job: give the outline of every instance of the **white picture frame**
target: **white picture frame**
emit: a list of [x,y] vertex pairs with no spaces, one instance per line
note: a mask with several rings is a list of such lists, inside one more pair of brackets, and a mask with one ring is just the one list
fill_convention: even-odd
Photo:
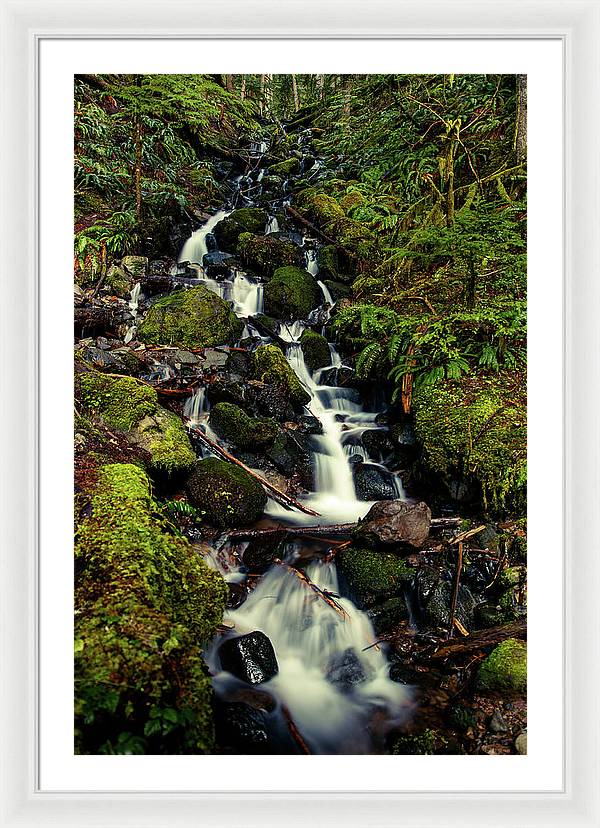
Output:
[[[290,825],[415,826],[600,826],[600,730],[596,687],[600,677],[598,587],[600,583],[599,544],[595,537],[599,508],[599,446],[595,424],[600,385],[600,367],[597,330],[600,290],[594,269],[600,259],[598,133],[600,4],[595,0],[481,3],[452,0],[444,2],[327,2],[277,3],[273,0],[146,4],[132,0],[126,4],[2,2],[2,138],[4,157],[1,331],[6,355],[2,368],[2,456],[4,467],[0,497],[3,543],[2,589],[1,776],[0,826],[183,826],[191,824],[265,826],[286,823]],[[557,792],[426,793],[170,793],[167,788],[147,793],[43,792],[37,783],[38,671],[38,510],[39,500],[38,434],[39,330],[37,282],[38,258],[37,54],[42,38],[257,38],[363,38],[560,39],[564,48],[565,158],[564,375],[548,395],[559,400],[562,379],[564,403],[564,503],[552,504],[550,510],[564,509],[564,588],[565,592],[564,713],[565,743],[563,788]],[[464,775],[468,780],[470,757],[464,757]]]

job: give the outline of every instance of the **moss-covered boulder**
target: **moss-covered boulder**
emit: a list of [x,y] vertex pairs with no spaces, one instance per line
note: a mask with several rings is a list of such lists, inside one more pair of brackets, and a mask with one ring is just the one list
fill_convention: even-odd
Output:
[[243,409],[233,403],[221,402],[212,408],[210,414],[210,424],[217,434],[234,445],[243,448],[251,449],[255,447],[260,448],[273,442],[279,431],[278,425],[271,420],[250,417]]
[[278,268],[286,266],[301,266],[303,262],[303,256],[299,248],[289,240],[276,238],[272,235],[264,236],[259,236],[249,233],[242,233],[239,237],[237,243],[237,252],[242,262],[251,269],[262,275],[269,277],[273,275]]
[[491,691],[524,693],[527,685],[527,646],[523,641],[512,639],[507,639],[495,648],[480,666],[477,675],[477,687],[483,691]]
[[190,470],[196,459],[189,438],[179,417],[159,406],[156,390],[142,382],[131,377],[115,377],[93,371],[76,375],[75,393],[84,413],[97,417],[110,428],[126,433],[129,443],[143,450],[149,458],[145,465],[150,469],[169,476]]
[[318,267],[319,277],[322,281],[326,279],[337,281],[343,281],[340,277],[341,270],[337,248],[333,245],[324,245],[317,250],[317,255],[316,259]]
[[207,567],[185,538],[173,536],[150,492],[149,480],[142,470],[130,464],[114,464],[101,467],[91,502],[91,516],[79,526],[76,550],[78,570],[75,593],[75,682],[76,752],[89,754],[162,753],[209,753],[213,746],[210,678],[202,658],[202,647],[212,638],[221,620],[228,590],[220,575]]
[[351,546],[343,550],[335,557],[340,579],[340,587],[360,608],[367,609],[387,599],[401,594],[403,585],[412,578],[413,570],[403,559],[393,554],[364,548]]
[[213,232],[220,250],[231,253],[235,252],[238,239],[242,233],[248,233],[259,234],[264,232],[268,219],[268,215],[266,211],[260,208],[249,208],[236,209],[227,217],[218,222]]
[[269,170],[269,175],[273,174],[285,178],[293,174],[299,170],[300,162],[298,158],[294,157],[291,157],[287,159],[270,165]]
[[130,440],[149,453],[151,459],[150,466],[152,470],[172,476],[190,470],[196,461],[196,457],[181,419],[175,414],[159,407],[155,414],[146,416],[136,425],[131,434]]
[[243,324],[235,315],[227,302],[204,286],[201,285],[187,290],[181,290],[160,299],[152,306],[138,328],[137,337],[140,341],[151,344],[175,345],[181,347],[207,347],[217,345],[233,345],[243,332]]
[[225,527],[247,526],[260,518],[266,505],[267,499],[264,489],[258,481],[238,466],[215,458],[208,458],[197,463],[187,482],[187,491],[191,502],[205,512],[207,522],[214,526]]
[[307,188],[297,194],[294,200],[294,205],[319,227],[323,229],[329,228],[341,219],[345,219],[345,212],[335,198],[313,188]]
[[280,349],[274,345],[263,345],[256,349],[254,356],[254,366],[256,379],[265,384],[275,386],[282,390],[292,403],[300,406],[305,405],[310,401],[310,395],[303,386],[291,367]]
[[307,328],[302,334],[300,338],[300,343],[301,347],[307,367],[312,371],[317,370],[330,364],[331,362],[331,355],[327,341],[322,335]]
[[527,467],[526,456],[526,410],[524,401],[520,401],[508,387],[504,378],[500,375],[483,379],[477,377],[420,386],[413,396],[416,436],[423,449],[422,463],[426,471],[442,480],[452,493],[452,483],[459,479],[475,480],[480,485],[484,506],[501,512],[508,504],[515,511],[525,508]]
[[290,320],[306,319],[312,310],[320,305],[322,301],[322,295],[316,280],[311,274],[301,268],[289,266],[277,269],[272,278],[264,287],[264,308],[266,313],[280,319]]

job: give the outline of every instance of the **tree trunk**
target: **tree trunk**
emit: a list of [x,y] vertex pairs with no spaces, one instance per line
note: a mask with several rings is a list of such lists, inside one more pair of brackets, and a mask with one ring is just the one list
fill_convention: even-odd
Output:
[[225,86],[227,91],[231,93],[235,91],[234,87],[233,76],[232,74],[226,74],[225,77]]
[[345,75],[343,82],[344,104],[344,116],[349,118],[351,111],[351,104],[352,82],[353,75]]
[[295,74],[292,74],[292,85],[294,104],[294,109],[296,113],[300,108],[300,101],[297,83]]
[[316,74],[316,83],[319,101],[324,99],[325,83],[325,76],[322,74]]
[[241,78],[241,82],[240,95],[242,100],[244,100],[246,96],[246,76],[242,74]]
[[447,226],[452,227],[454,222],[455,210],[454,173],[454,159],[459,127],[453,123],[447,135],[448,142],[446,158],[446,178],[447,182],[446,197],[446,204]]
[[516,81],[517,95],[517,104],[516,121],[515,138],[514,143],[517,163],[520,164],[525,160],[527,152],[527,75],[519,74]]
[[[135,116],[134,121],[134,135],[135,157],[134,182],[136,211],[136,218],[139,224],[141,219],[142,203],[142,162],[143,158],[142,143],[142,130],[141,117],[138,111]],[[136,75],[136,86],[142,87],[142,75]]]
[[263,76],[264,78],[264,113],[268,116],[272,115],[273,105],[273,74],[267,74]]

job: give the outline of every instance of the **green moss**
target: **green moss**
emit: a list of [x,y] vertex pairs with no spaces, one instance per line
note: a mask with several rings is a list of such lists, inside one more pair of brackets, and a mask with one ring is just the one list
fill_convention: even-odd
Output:
[[210,424],[219,435],[233,444],[241,448],[261,447],[273,442],[277,435],[279,430],[278,426],[271,420],[263,420],[248,416],[245,411],[236,405],[222,401],[212,408],[210,414]]
[[339,220],[345,218],[345,212],[335,199],[325,193],[311,188],[307,188],[296,195],[295,202],[297,207],[319,226],[325,229]]
[[237,243],[237,252],[244,264],[261,274],[267,276],[272,276],[279,267],[286,266],[296,266],[303,264],[303,257],[298,247],[291,241],[278,239],[270,235],[266,236],[259,236],[249,233],[242,233],[239,237]]
[[261,484],[242,469],[231,463],[213,458],[208,458],[197,463],[187,482],[187,490],[191,502],[205,512],[207,521],[212,525],[225,528],[252,524],[261,517],[268,498]]
[[326,245],[317,249],[317,255],[316,259],[319,273],[319,278],[323,280],[326,278],[333,280],[339,280],[340,266],[337,248],[333,245]]
[[237,242],[240,235],[246,232],[256,234],[263,233],[268,219],[268,214],[260,208],[242,208],[232,212],[229,216],[221,220],[215,227],[213,231],[220,250],[231,252],[235,251]]
[[355,190],[342,196],[340,200],[340,205],[345,212],[350,215],[355,208],[364,206],[366,202],[365,196],[357,190]]
[[310,400],[310,395],[303,386],[279,348],[274,345],[262,345],[254,353],[254,370],[257,379],[269,385],[274,385],[284,390],[290,401],[298,405],[306,405]]
[[301,347],[307,367],[313,371],[331,364],[331,355],[327,341],[322,335],[311,330],[306,329],[302,334],[300,338]]
[[172,475],[191,469],[196,460],[189,438],[181,420],[177,415],[160,407],[156,414],[144,417],[137,426],[132,437],[134,442],[149,453],[151,457],[151,468]]
[[514,508],[524,508],[527,471],[525,445],[526,411],[508,397],[502,385],[502,377],[497,377],[476,385],[467,380],[420,386],[413,398],[416,435],[423,448],[424,465],[447,482],[457,473],[476,479],[482,487],[484,505],[499,510],[505,508],[508,502]]
[[438,734],[433,729],[426,729],[420,733],[401,736],[396,741],[392,750],[392,755],[432,755],[443,751],[447,744],[446,739]]
[[176,345],[182,347],[206,347],[218,345],[233,345],[242,334],[243,324],[235,315],[227,302],[204,286],[201,285],[187,290],[180,290],[160,299],[152,306],[139,326],[137,336],[139,340],[151,344]]
[[479,667],[477,678],[477,685],[480,690],[489,691],[495,690],[500,691],[510,691],[520,693],[525,692],[527,683],[527,648],[524,642],[514,639],[507,639],[495,648]]
[[355,600],[359,607],[365,608],[384,598],[388,598],[401,592],[403,584],[412,577],[413,570],[403,559],[393,554],[376,551],[370,549],[355,547],[349,547],[336,556],[336,563],[342,580],[346,585],[351,596]]
[[148,477],[141,469],[129,464],[115,464],[102,467],[91,503],[91,517],[79,527],[76,554],[81,572],[76,585],[75,661],[76,750],[81,753],[124,753],[128,752],[201,753],[212,749],[211,698],[210,683],[200,649],[214,634],[222,616],[227,590],[220,575],[208,568],[185,539],[171,535],[151,495]]
[[122,431],[129,431],[145,416],[155,414],[158,409],[158,400],[156,390],[132,377],[113,377],[94,372],[77,375],[76,381],[76,395],[81,401],[84,408],[99,415],[106,424]]
[[277,269],[273,277],[264,288],[264,302],[265,312],[281,319],[306,319],[311,311],[321,303],[322,295],[317,282],[311,274],[301,268],[289,266]]
[[298,158],[292,157],[283,161],[273,164],[269,168],[269,174],[279,175],[285,177],[291,175],[299,169],[300,163]]

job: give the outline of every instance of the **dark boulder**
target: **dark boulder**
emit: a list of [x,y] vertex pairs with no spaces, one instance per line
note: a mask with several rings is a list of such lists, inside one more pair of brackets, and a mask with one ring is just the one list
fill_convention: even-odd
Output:
[[354,649],[350,647],[343,652],[332,656],[327,666],[326,677],[328,681],[336,686],[341,692],[345,693],[351,691],[354,686],[366,680],[367,677],[358,655]]
[[231,268],[235,260],[230,254],[217,251],[213,251],[204,255],[202,264],[207,277],[214,278],[221,276],[227,276],[231,273]]
[[250,207],[235,210],[227,217],[218,222],[214,229],[214,234],[220,250],[233,253],[236,249],[237,243],[241,234],[245,232],[260,234],[264,231],[269,216],[263,209]]
[[279,671],[276,655],[270,640],[262,631],[255,631],[244,635],[225,640],[221,645],[218,651],[222,669],[231,673],[239,679],[251,684],[258,684],[268,681],[276,675]]
[[231,703],[219,702],[216,707],[215,716],[215,728],[217,744],[221,747],[236,753],[249,754],[266,754],[271,752],[270,744],[269,721],[267,713],[260,709],[256,709],[250,705],[242,702],[235,702]]
[[266,451],[266,455],[280,472],[287,477],[298,474],[304,477],[310,476],[311,460],[311,453],[305,439],[300,433],[283,429]]
[[362,444],[369,457],[376,461],[383,462],[393,454],[394,450],[394,445],[390,435],[387,429],[379,428],[374,429],[369,429],[363,432],[361,439]]
[[321,385],[336,387],[349,388],[356,389],[360,387],[360,383],[356,376],[356,372],[351,368],[346,366],[333,367],[325,368],[321,371],[319,380]]
[[211,525],[221,527],[248,526],[260,518],[266,505],[267,497],[263,487],[257,480],[242,469],[230,463],[214,458],[209,458],[197,462],[186,483],[187,493],[192,504],[205,512],[207,522]]
[[285,388],[280,385],[255,381],[249,381],[246,386],[247,403],[257,415],[271,417],[280,422],[291,421],[294,416],[294,410],[290,402]]
[[431,513],[429,507],[423,502],[414,503],[398,500],[375,503],[355,531],[356,538],[370,546],[397,547],[407,545],[418,548],[422,546],[428,536],[431,522]]
[[408,619],[409,615],[405,600],[403,596],[395,596],[379,604],[368,610],[368,615],[374,628],[376,634],[380,634],[388,631],[399,624],[399,623]]
[[398,497],[398,491],[395,478],[393,474],[383,467],[375,464],[367,463],[361,463],[353,467],[353,475],[357,498],[364,501],[373,501],[392,500]]

